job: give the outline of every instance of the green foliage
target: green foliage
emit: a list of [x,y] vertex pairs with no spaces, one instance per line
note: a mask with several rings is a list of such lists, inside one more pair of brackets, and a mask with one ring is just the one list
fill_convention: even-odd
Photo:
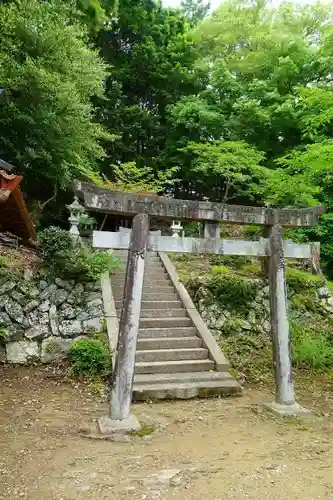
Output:
[[69,350],[69,358],[72,364],[73,372],[77,375],[87,375],[91,376],[102,375],[108,375],[111,370],[111,356],[107,348],[104,343],[97,339],[81,339],[74,341]]
[[89,229],[93,228],[93,227],[96,223],[96,219],[88,214],[89,213],[81,213],[78,218],[79,220],[79,226],[86,230]]
[[118,260],[111,254],[104,251],[94,250],[90,247],[86,245],[78,245],[74,247],[69,232],[53,226],[52,226],[38,233],[38,246],[45,264],[49,268],[53,269],[54,273],[68,279],[95,281],[105,272],[113,272],[118,266]]
[[294,364],[299,367],[317,370],[324,370],[333,367],[333,344],[329,337],[328,333],[300,324],[292,324],[292,356]]
[[230,273],[230,269],[228,266],[222,265],[218,265],[220,266],[212,266],[211,271],[212,275],[215,275],[226,274]]
[[55,226],[51,226],[43,230],[38,233],[37,241],[39,250],[43,259],[51,262],[60,258],[62,258],[64,254],[68,254],[72,248],[72,240],[70,235],[68,231]]
[[210,7],[210,2],[205,2],[202,0],[181,0],[181,10],[188,20],[191,25],[194,26],[200,23],[204,19],[208,12]]
[[245,264],[241,267],[241,271],[245,273],[254,274],[260,274],[261,272],[261,268],[260,264],[256,263],[257,264]]
[[118,266],[118,261],[114,256],[104,251],[94,250],[86,246],[76,246],[70,253],[63,256],[57,263],[57,270],[65,276],[63,277],[80,280],[96,281],[103,273],[107,272],[112,273]]
[[2,343],[6,342],[9,338],[9,333],[7,329],[3,327],[0,327],[0,343]]
[[186,171],[193,183],[193,178],[195,178],[195,191],[202,197],[207,196],[214,201],[225,202],[244,197],[250,200],[256,191],[255,185],[258,185],[266,174],[266,169],[261,168],[260,164],[264,157],[262,153],[242,141],[217,141],[213,143],[197,143],[191,142],[182,151],[190,160],[190,168]]
[[5,90],[1,95],[0,118],[0,157],[16,165],[18,173],[24,174],[25,189],[30,196],[42,200],[48,199],[56,190],[68,187],[73,178],[95,178],[97,169],[96,161],[104,155],[100,142],[108,137],[102,126],[94,121],[94,112],[91,100],[93,96],[103,96],[103,82],[106,76],[105,66],[96,52],[89,47],[86,29],[73,16],[73,6],[71,2],[27,0],[0,5],[0,81]]
[[242,318],[235,316],[230,316],[225,322],[223,326],[223,332],[226,336],[233,335],[234,335],[240,332],[242,327],[243,322]]
[[261,226],[250,225],[245,227],[244,235],[245,239],[252,240],[259,240],[263,235],[263,227]]
[[8,267],[8,266],[10,263],[10,261],[8,257],[4,256],[0,256],[0,268],[3,267]]
[[119,4],[117,16],[110,20],[107,28],[98,34],[97,41],[102,56],[110,68],[110,76],[106,83],[107,101],[100,101],[100,113],[99,118],[114,138],[114,142],[106,145],[107,158],[102,167],[107,177],[112,177],[112,166],[134,161],[139,168],[153,167],[157,180],[159,173],[177,165],[173,162],[163,160],[164,150],[169,134],[169,126],[167,122],[167,108],[175,103],[183,96],[194,94],[202,85],[196,74],[200,74],[193,65],[199,56],[193,42],[189,24],[179,10],[164,8],[161,3],[150,0],[122,0]]
[[310,311],[314,313],[318,312],[319,308],[318,300],[316,294],[311,290],[310,290],[306,292],[308,293],[297,293],[291,297],[291,303],[293,308],[295,309],[299,309],[305,311]]
[[107,181],[106,186],[113,190],[119,191],[138,192],[148,192],[155,193],[162,192],[176,181],[172,178],[177,170],[176,166],[165,171],[160,171],[155,173],[151,167],[144,166],[138,167],[135,162],[127,162],[121,164],[112,166],[113,176],[115,180],[114,182]]
[[240,309],[246,307],[247,304],[254,300],[257,292],[257,286],[255,282],[244,277],[236,275],[224,274],[215,274],[209,277],[209,288],[212,290],[215,297],[226,309]]
[[318,275],[314,275],[306,271],[300,269],[292,268],[287,268],[286,277],[287,285],[291,288],[297,293],[311,289],[315,289],[320,287],[324,285],[322,278]]
[[232,335],[224,337],[220,342],[221,348],[229,360],[233,369],[237,372],[235,374],[248,382],[257,383],[272,381],[273,366],[272,349],[271,341],[266,334],[256,332],[255,335],[251,333],[242,332],[242,335]]

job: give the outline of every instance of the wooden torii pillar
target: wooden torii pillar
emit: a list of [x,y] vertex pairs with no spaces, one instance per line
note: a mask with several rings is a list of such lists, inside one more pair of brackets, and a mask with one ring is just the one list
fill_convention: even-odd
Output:
[[[290,337],[285,285],[285,258],[312,258],[312,245],[300,245],[282,240],[282,227],[309,227],[315,224],[321,214],[325,211],[325,207],[318,207],[307,209],[278,209],[229,205],[200,201],[179,200],[150,197],[128,193],[114,192],[78,181],[75,185],[75,193],[83,199],[87,209],[107,213],[120,213],[134,216],[133,234],[123,233],[94,232],[94,246],[100,248],[130,249],[130,253],[125,283],[126,297],[131,297],[139,305],[141,298],[144,264],[135,275],[131,261],[136,241],[140,241],[141,255],[145,255],[146,249],[161,252],[184,252],[229,255],[247,255],[268,258],[270,300],[271,330],[275,376],[275,402],[266,406],[279,415],[296,415],[305,411],[295,401],[292,374],[290,347]],[[135,313],[136,323],[131,322],[132,334],[128,335],[128,325],[129,317],[126,312],[130,309],[127,298],[125,301],[119,335],[110,418],[104,422],[104,431],[108,432],[122,423],[124,428],[128,424],[130,429],[133,424],[130,408],[140,307]],[[169,220],[192,220],[205,222],[205,237],[201,239],[148,235],[148,216]],[[220,240],[218,227],[222,222],[247,225],[253,224],[265,226],[268,237],[258,241]],[[137,227],[141,227],[141,238],[137,233]]]

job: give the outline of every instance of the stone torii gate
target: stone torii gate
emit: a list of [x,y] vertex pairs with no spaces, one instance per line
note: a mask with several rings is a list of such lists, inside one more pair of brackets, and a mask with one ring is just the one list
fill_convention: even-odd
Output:
[[[294,415],[304,411],[295,401],[290,350],[290,337],[285,286],[285,258],[301,259],[313,257],[313,252],[319,253],[319,244],[297,244],[283,240],[282,227],[309,227],[315,224],[326,208],[320,207],[305,209],[278,209],[230,205],[201,201],[179,200],[110,191],[84,182],[75,182],[75,192],[84,202],[87,209],[104,213],[133,216],[132,232],[111,232],[93,231],[93,247],[102,248],[125,249],[129,250],[125,283],[123,308],[120,321],[116,360],[114,370],[110,418],[103,421],[104,432],[112,432],[120,427],[127,430],[138,426],[130,412],[142,289],[146,251],[254,256],[267,258],[270,298],[271,331],[275,374],[275,402],[266,406],[281,415]],[[149,233],[149,217],[170,221],[181,220],[203,221],[205,225],[204,238],[191,238],[164,236]],[[247,225],[251,224],[264,226],[267,237],[256,241],[228,240],[220,239],[220,226],[222,222]]]

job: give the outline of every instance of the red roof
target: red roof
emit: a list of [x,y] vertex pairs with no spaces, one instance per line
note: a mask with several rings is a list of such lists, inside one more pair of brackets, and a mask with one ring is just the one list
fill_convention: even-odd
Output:
[[10,174],[4,170],[0,170],[0,231],[8,231],[25,240],[36,240],[36,232],[30,216],[19,185],[23,178],[22,176]]

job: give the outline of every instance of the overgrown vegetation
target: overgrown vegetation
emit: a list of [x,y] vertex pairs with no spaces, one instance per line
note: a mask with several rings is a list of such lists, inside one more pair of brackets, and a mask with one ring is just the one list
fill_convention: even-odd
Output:
[[73,247],[73,243],[68,231],[52,226],[38,233],[38,247],[45,264],[50,269],[56,274],[68,279],[78,279],[96,281],[105,271],[111,272],[118,267],[118,262],[116,258],[104,251],[93,250],[88,243],[84,244],[78,244]]
[[[235,375],[244,381],[258,383],[273,383],[272,347],[269,332],[264,330],[257,324],[249,324],[248,317],[249,307],[264,285],[268,288],[261,270],[260,263],[256,260],[225,256],[217,256],[200,258],[194,255],[178,256],[172,257],[188,289],[196,302],[203,300],[208,304],[215,304],[225,318],[221,324],[218,339],[222,349],[230,361]],[[322,278],[302,268],[291,265],[287,269],[287,285],[290,304],[289,309],[292,344],[292,358],[295,369],[312,371],[327,371],[333,369],[333,322],[331,316],[323,309],[316,291],[324,285]],[[261,305],[253,311],[258,319],[265,316],[265,308]],[[244,321],[247,325],[248,331],[243,329]]]
[[[65,223],[66,194],[73,178],[85,178],[114,189],[156,192],[176,197],[253,205],[302,207],[322,203],[329,208],[318,225],[309,230],[291,230],[289,236],[300,241],[321,240],[324,269],[329,275],[333,273],[333,233],[331,160],[333,148],[333,97],[330,67],[333,55],[333,10],[324,3],[307,5],[283,2],[277,9],[266,1],[226,0],[211,14],[203,0],[184,0],[177,9],[166,7],[158,0],[71,0],[64,2],[57,0],[7,0],[0,3],[0,157],[14,164],[24,176],[24,188],[35,219],[44,227],[56,220]],[[244,237],[259,238],[262,229],[249,227]],[[195,223],[184,228],[187,234],[197,235],[200,227]]]
[[96,376],[107,376],[110,374],[112,367],[111,355],[105,342],[99,338],[92,338],[90,339],[79,339],[73,342],[69,351],[69,358],[72,364],[73,372],[75,375]]

